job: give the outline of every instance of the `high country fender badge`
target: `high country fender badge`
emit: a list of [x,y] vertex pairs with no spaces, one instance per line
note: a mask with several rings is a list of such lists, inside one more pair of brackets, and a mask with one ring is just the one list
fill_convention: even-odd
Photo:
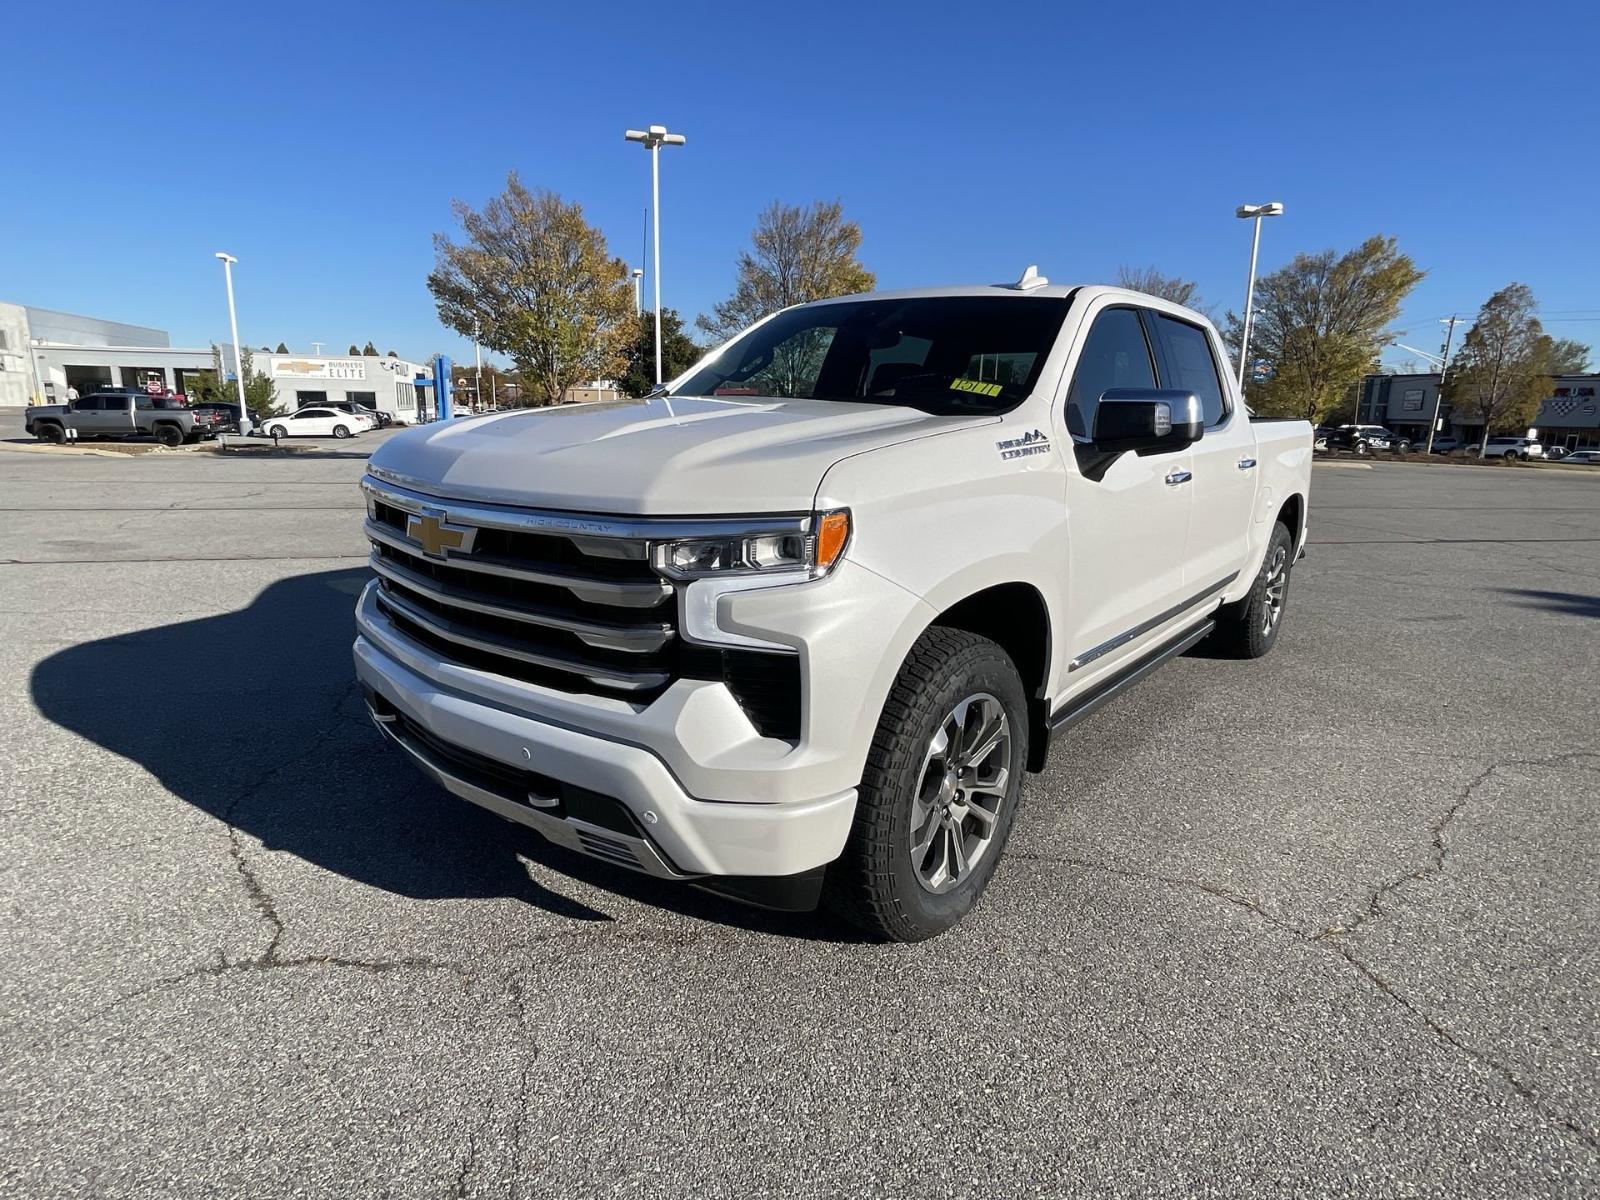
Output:
[[1035,429],[1019,437],[996,442],[1002,461],[1047,453],[1050,448],[1049,438],[1041,431]]

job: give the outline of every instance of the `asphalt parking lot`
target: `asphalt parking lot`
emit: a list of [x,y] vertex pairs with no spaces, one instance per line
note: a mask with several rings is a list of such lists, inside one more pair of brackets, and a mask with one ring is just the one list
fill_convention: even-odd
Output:
[[870,946],[822,919],[771,916],[571,857],[428,786],[379,741],[351,680],[351,605],[365,574],[356,481],[378,434],[321,453],[258,459],[179,454],[122,459],[0,451],[0,714],[5,820],[0,829],[0,1191],[42,1196],[1103,1195],[1541,1196],[1591,1194],[1600,1186],[1600,733],[1600,472],[1319,465],[1314,476],[1311,555],[1295,573],[1287,625],[1273,655],[1253,665],[1189,655],[1074,730],[1027,790],[1010,850],[983,905],[953,933],[923,946]]

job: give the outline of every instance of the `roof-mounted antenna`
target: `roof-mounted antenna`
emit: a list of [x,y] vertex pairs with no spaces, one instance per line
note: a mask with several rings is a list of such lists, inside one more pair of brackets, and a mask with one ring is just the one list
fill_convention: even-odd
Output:
[[1047,286],[1049,282],[1047,278],[1039,274],[1036,265],[1029,265],[1018,280],[1010,286],[1018,291],[1030,291]]

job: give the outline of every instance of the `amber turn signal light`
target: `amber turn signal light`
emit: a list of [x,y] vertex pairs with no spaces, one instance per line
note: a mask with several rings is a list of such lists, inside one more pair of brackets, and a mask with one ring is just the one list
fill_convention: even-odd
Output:
[[815,566],[820,573],[830,569],[841,555],[848,541],[850,532],[850,515],[848,510],[834,510],[820,515],[817,526],[816,539]]

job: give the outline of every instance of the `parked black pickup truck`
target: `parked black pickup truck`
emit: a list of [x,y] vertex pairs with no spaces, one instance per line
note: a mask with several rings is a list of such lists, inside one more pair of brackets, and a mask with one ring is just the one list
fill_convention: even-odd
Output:
[[30,407],[25,414],[25,430],[40,440],[59,444],[71,438],[122,438],[152,436],[164,445],[175,446],[216,434],[222,426],[215,413],[194,411],[175,398],[122,392],[93,394],[64,405]]

